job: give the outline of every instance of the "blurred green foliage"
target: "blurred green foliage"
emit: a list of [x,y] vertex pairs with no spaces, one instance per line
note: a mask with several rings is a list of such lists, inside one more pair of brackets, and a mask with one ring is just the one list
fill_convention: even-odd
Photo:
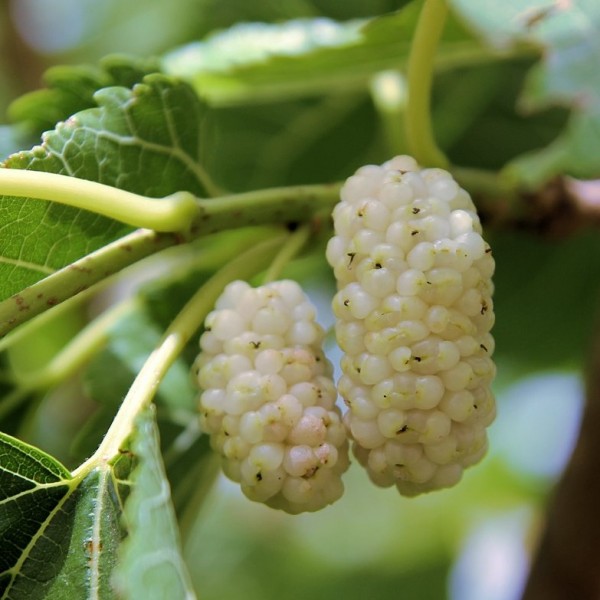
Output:
[[[530,478],[494,452],[456,488],[416,500],[401,499],[393,492],[367,487],[365,474],[354,469],[348,474],[348,494],[336,505],[318,514],[291,518],[250,503],[221,481],[204,505],[194,528],[186,530],[186,556],[194,582],[205,600],[288,600],[345,598],[349,600],[442,600],[448,593],[448,576],[468,536],[482,521],[522,505],[540,511],[554,477]],[[288,2],[233,0],[106,0],[100,3],[89,0],[11,0],[0,7],[0,113],[5,114],[10,100],[41,85],[41,74],[52,65],[96,64],[108,54],[125,53],[146,60],[235,24],[250,21],[277,23],[291,19],[324,16],[341,21],[388,13],[408,3],[400,0],[292,0]],[[389,154],[380,118],[367,88],[211,108],[204,133],[212,144],[204,164],[217,183],[232,191],[343,179],[361,164],[384,161]],[[526,232],[489,232],[497,264],[496,295],[499,411],[503,411],[502,395],[522,378],[541,371],[580,373],[598,305],[600,281],[600,240],[595,230],[558,242]],[[434,121],[440,142],[455,163],[497,170],[517,155],[552,143],[570,119],[570,108],[565,102],[538,103],[544,110],[525,114],[521,97],[537,55],[529,49],[526,55],[490,64],[470,65],[440,73],[434,86]],[[186,284],[151,288],[147,295],[157,301],[153,309],[114,334],[106,352],[98,356],[85,376],[86,391],[79,385],[63,392],[59,403],[54,394],[39,397],[40,414],[19,415],[10,425],[37,444],[67,453],[71,449],[55,440],[66,405],[80,407],[62,435],[74,434],[91,411],[97,410],[88,439],[78,439],[77,455],[91,451],[118,401],[175,306],[180,306],[193,292]],[[16,103],[12,113],[27,122],[27,128],[0,128],[0,155],[30,146],[42,130],[94,104],[93,93],[104,85],[131,85],[142,78],[144,68],[109,72],[105,64],[92,71],[57,70],[54,89]],[[191,393],[185,375],[187,365],[178,364],[158,409],[189,403]],[[333,286],[323,273],[323,260],[303,264],[303,276],[318,275],[322,287]],[[161,424],[165,447],[174,441],[185,427]],[[36,43],[35,32],[41,30],[40,15],[52,16],[52,25]],[[194,285],[204,280],[214,267],[194,274]],[[186,474],[174,468],[172,483],[181,484]],[[543,428],[553,416],[542,413],[536,426]],[[535,525],[533,518],[523,536],[526,541]],[[110,371],[115,375],[107,391],[105,376]],[[579,398],[573,398],[574,413],[579,409]],[[166,303],[170,293],[176,296],[172,306]],[[68,94],[60,92],[60,75]],[[136,338],[136,327],[148,336]],[[182,451],[181,461],[193,461]],[[456,2],[466,11],[467,1]]]

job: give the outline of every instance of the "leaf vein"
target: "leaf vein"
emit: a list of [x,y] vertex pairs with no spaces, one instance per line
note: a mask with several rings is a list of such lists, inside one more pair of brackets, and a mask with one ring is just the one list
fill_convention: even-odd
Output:
[[20,479],[24,480],[29,481],[35,484],[34,487],[28,489],[0,500],[0,506],[16,501],[23,496],[33,493],[43,489],[46,489],[68,485],[68,484],[65,480],[61,480],[54,482],[50,483],[46,483],[40,484],[40,483],[25,477],[18,475]]
[[0,263],[10,265],[15,267],[27,269],[33,271],[47,275],[53,274],[57,271],[49,266],[41,265],[20,259],[15,259],[3,256],[0,256]]
[[12,568],[4,572],[10,575],[10,580],[3,595],[0,600],[8,600],[10,591],[16,579],[16,577],[21,570],[31,551],[31,550],[42,536],[54,517],[58,514],[66,502],[77,488],[77,485],[67,485],[67,491],[63,497],[58,501],[56,506],[49,514],[36,533],[32,537],[30,542],[24,549],[19,559]]

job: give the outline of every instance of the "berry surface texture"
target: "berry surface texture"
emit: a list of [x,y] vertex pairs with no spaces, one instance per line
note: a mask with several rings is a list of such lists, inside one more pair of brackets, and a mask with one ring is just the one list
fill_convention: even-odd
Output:
[[338,388],[348,408],[344,419],[353,442],[353,452],[377,486],[396,486],[401,494],[410,496],[457,484],[465,468],[478,462],[485,454],[487,443],[486,428],[495,417],[495,402],[490,387],[496,371],[491,356],[495,346],[490,330],[494,322],[491,277],[495,267],[489,246],[483,240],[480,222],[470,195],[457,184],[448,172],[435,168],[422,170],[410,156],[398,156],[380,166],[370,165],[361,168],[343,185],[340,202],[333,211],[335,234],[327,247],[327,258],[334,271],[339,289],[333,300],[337,340],[343,352],[341,377]]
[[223,458],[223,468],[229,478],[241,484],[242,491],[248,498],[291,513],[317,510],[337,500],[343,493],[341,474],[348,468],[348,443],[340,412],[336,404],[337,392],[331,377],[332,369],[321,348],[324,332],[315,321],[315,309],[296,282],[285,280],[254,288],[242,281],[235,281],[226,288],[215,309],[206,319],[206,329],[200,340],[201,350],[197,363],[199,385],[203,391],[200,399],[201,425],[211,436],[211,445]]

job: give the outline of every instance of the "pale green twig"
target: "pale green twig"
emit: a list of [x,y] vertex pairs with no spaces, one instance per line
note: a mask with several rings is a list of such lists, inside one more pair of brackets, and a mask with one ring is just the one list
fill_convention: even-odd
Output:
[[314,213],[325,208],[332,208],[338,202],[341,183],[305,185],[264,189],[230,195],[212,199],[200,199],[198,203],[200,207],[200,215],[197,223],[192,230],[192,235],[214,232],[249,225],[276,223],[304,222],[310,219]]
[[311,228],[310,224],[305,224],[290,235],[287,241],[275,258],[264,275],[263,282],[265,284],[274,281],[279,278],[282,271],[285,267],[296,255],[306,243],[310,237],[311,233]]
[[267,189],[209,199],[196,200],[198,217],[189,230],[176,233],[162,233],[146,229],[137,230],[109,244],[61,269],[0,303],[0,336],[47,309],[79,293],[112,274],[144,258],[169,247],[188,242],[210,233],[257,224],[300,222],[310,219],[314,213],[324,208],[331,209],[338,200],[341,183]]
[[111,327],[125,315],[135,307],[135,300],[127,299],[115,305],[91,322],[79,332],[43,367],[37,371],[30,373],[21,381],[15,380],[16,388],[0,401],[0,419],[11,412],[32,393],[49,389],[75,373],[85,364],[107,343]]
[[7,168],[0,168],[0,195],[23,197],[49,201],[93,212],[116,220],[132,226],[146,228],[162,232],[172,232],[186,229],[198,213],[199,209],[195,197],[188,192],[177,192],[168,197],[155,199],[136,194],[114,187],[96,182],[60,174]]
[[17,326],[65,300],[77,295],[91,286],[130,265],[156,252],[176,244],[181,239],[175,234],[164,234],[145,229],[140,229],[80,259],[1,302],[0,303],[0,335],[6,334]]
[[406,109],[407,97],[406,80],[399,71],[384,71],[374,76],[371,81],[370,86],[371,98],[380,118],[382,132],[385,137],[388,149],[392,155],[406,153],[406,131],[403,121]]
[[431,121],[431,89],[435,52],[443,30],[448,10],[445,0],[425,0],[416,28],[412,42],[408,62],[408,101],[405,116],[407,143],[411,154],[422,166],[447,168],[449,163],[447,159],[436,144],[433,133]]

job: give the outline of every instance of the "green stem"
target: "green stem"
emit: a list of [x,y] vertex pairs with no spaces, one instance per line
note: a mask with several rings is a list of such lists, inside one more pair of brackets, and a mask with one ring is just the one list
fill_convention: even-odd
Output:
[[38,371],[28,376],[27,385],[40,389],[51,388],[74,374],[105,346],[109,339],[111,328],[126,315],[132,312],[136,307],[138,303],[136,298],[124,300],[112,306],[88,324],[46,365]]
[[236,279],[248,279],[264,268],[273,257],[283,240],[278,236],[261,243],[230,262],[207,281],[188,302],[170,325],[159,344],[142,367],[127,394],[108,432],[94,455],[74,471],[73,476],[75,477],[92,469],[100,463],[105,463],[116,457],[133,430],[136,417],[152,400],[165,374],[193,335],[201,326],[207,314],[212,310],[217,299],[226,285]]
[[398,155],[406,152],[406,132],[403,121],[405,115],[407,102],[406,83],[402,74],[397,71],[385,71],[375,75],[371,81],[370,88],[371,96],[381,122],[381,128],[391,155]]
[[192,235],[211,233],[225,229],[257,224],[303,222],[309,219],[317,211],[325,207],[332,208],[339,200],[340,183],[306,185],[265,189],[224,196],[213,199],[202,199],[198,201],[200,212],[198,220],[192,227]]
[[14,383],[17,387],[0,401],[0,420],[18,407],[20,403],[26,399],[29,394],[51,388],[74,374],[94,356],[108,341],[110,329],[125,315],[135,307],[136,301],[130,299],[115,305],[91,322],[85,327],[41,369],[27,375],[26,379],[20,381],[16,379]]
[[28,337],[34,335],[37,331],[42,329],[53,320],[70,311],[90,298],[101,291],[105,286],[111,283],[111,279],[108,277],[102,281],[42,313],[35,318],[24,323],[0,339],[0,352],[4,352],[14,344],[16,344]]
[[152,229],[156,231],[169,232],[185,230],[198,213],[198,208],[195,197],[187,192],[178,192],[164,198],[150,198],[96,182],[65,175],[27,170],[0,168],[0,195],[32,198],[54,202],[90,211],[136,227]]
[[492,201],[498,198],[508,198],[516,201],[519,190],[515,183],[509,177],[503,176],[503,172],[497,172],[466,167],[460,167],[452,167],[451,171],[458,183],[471,193],[480,195]]
[[140,229],[82,258],[28,287],[0,303],[0,335],[6,334],[17,326],[50,308],[80,293],[100,281],[114,274],[124,268],[154,253],[177,244],[182,238],[176,234],[166,234],[144,229]]
[[39,281],[0,303],[0,336],[4,335],[20,324],[73,296],[77,295],[99,281],[144,258],[172,246],[189,242],[210,233],[252,225],[275,223],[303,222],[311,218],[314,213],[325,208],[331,210],[338,200],[341,183],[284,187],[250,192],[196,201],[197,219],[188,230],[177,233],[162,233],[146,229],[137,230],[103,247]]
[[[337,200],[339,184],[298,186],[260,190],[244,193],[227,195],[212,199],[199,199],[187,192],[181,191],[160,199],[146,197],[96,182],[59,174],[26,170],[0,168],[0,195],[34,198],[58,203],[90,211],[136,227],[150,229],[160,232],[175,232],[187,230],[192,221],[196,221],[202,231],[206,233],[206,224],[210,221],[210,231],[217,231],[231,226],[240,212],[246,215],[243,219],[245,224],[262,223],[277,216],[277,210],[288,211],[291,216],[285,215],[290,220],[305,217],[306,203]],[[253,218],[248,217],[248,211],[254,214]],[[283,220],[281,214],[278,220]]]
[[437,146],[434,138],[431,120],[431,90],[435,52],[443,30],[448,10],[445,0],[425,0],[416,28],[412,42],[408,62],[408,99],[406,115],[406,132],[409,151],[422,166],[448,168],[449,161]]
[[290,235],[287,241],[275,258],[267,270],[263,279],[263,284],[269,283],[279,278],[282,271],[285,267],[298,253],[307,242],[311,235],[311,228],[310,224],[305,224]]

